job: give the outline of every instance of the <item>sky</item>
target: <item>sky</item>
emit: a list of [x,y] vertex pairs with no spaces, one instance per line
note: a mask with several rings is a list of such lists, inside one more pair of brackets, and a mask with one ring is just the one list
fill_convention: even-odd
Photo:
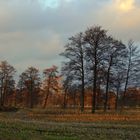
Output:
[[16,68],[19,73],[23,72],[26,69],[31,66],[38,68],[42,71],[42,70],[51,66],[56,65],[60,67],[63,59],[59,54],[64,50],[64,46],[67,42],[68,38],[82,31],[84,31],[89,27],[99,25],[108,30],[108,34],[111,35],[117,39],[127,42],[129,39],[133,39],[136,44],[140,44],[140,0],[0,0],[0,61],[6,60],[12,65]]

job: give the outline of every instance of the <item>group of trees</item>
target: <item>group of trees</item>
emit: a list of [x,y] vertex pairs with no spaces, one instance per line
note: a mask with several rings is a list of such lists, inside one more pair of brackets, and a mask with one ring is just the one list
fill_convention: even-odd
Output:
[[19,104],[22,106],[24,106],[32,108],[40,102],[40,93],[42,93],[44,98],[43,99],[42,103],[41,103],[44,108],[46,107],[48,96],[54,92],[52,91],[56,91],[60,88],[59,85],[59,77],[60,77],[57,72],[57,67],[55,66],[50,67],[52,68],[48,68],[43,71],[43,78],[41,81],[41,77],[38,69],[33,67],[30,67],[26,70],[19,76],[19,80],[16,80],[15,79],[15,75],[16,71],[14,67],[7,63],[9,62],[6,61],[2,61],[0,65],[0,107],[3,107],[8,105],[8,101],[13,101],[9,103],[11,104],[9,105],[15,105]]
[[115,97],[115,109],[117,110],[119,105],[123,109],[127,101],[133,98],[133,93],[139,97],[140,92],[138,88],[140,83],[140,56],[139,50],[132,40],[129,41],[127,45],[120,41],[115,39],[107,34],[107,31],[103,29],[99,26],[89,28],[84,32],[79,33],[69,38],[68,42],[65,46],[65,50],[60,54],[66,58],[62,65],[61,74],[59,74],[57,66],[53,66],[44,70],[41,75],[38,68],[30,67],[21,74],[17,80],[14,79],[16,71],[14,67],[10,65],[7,61],[2,61],[0,64],[0,107],[6,106],[10,104],[16,106],[24,106],[32,108],[38,105],[42,106],[44,109],[47,106],[49,97],[53,95],[51,102],[55,102],[55,105],[62,105],[65,109],[69,105],[76,106],[76,105],[80,106],[81,111],[83,112],[87,104],[92,107],[92,113],[100,107],[106,111],[109,109],[111,100]]
[[78,86],[81,91],[80,98],[81,107],[81,111],[83,111],[84,107],[85,89],[90,87],[92,90],[92,112],[93,114],[98,106],[97,97],[100,92],[103,94],[104,107],[104,111],[107,111],[108,107],[108,100],[109,92],[113,92],[116,97],[116,109],[118,109],[118,99],[121,99],[121,108],[125,107],[127,89],[131,87],[139,87],[140,81],[139,82],[140,70],[140,56],[139,50],[132,40],[129,41],[127,45],[126,45],[121,41],[115,39],[107,34],[107,31],[103,29],[99,26],[95,26],[87,29],[84,33],[82,32],[76,35],[71,37],[65,47],[65,51],[60,55],[65,56],[66,60],[63,64],[62,71],[64,78],[64,87],[67,90],[74,85]]

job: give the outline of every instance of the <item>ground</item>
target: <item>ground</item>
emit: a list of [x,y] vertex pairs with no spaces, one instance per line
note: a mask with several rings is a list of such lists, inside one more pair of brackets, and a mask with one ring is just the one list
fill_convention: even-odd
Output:
[[140,109],[134,110],[127,110],[123,112],[114,112],[112,111],[104,114],[100,111],[95,114],[92,114],[87,111],[86,113],[80,113],[79,111],[71,109],[67,110],[60,109],[51,109],[20,109],[16,112],[0,112],[0,140],[127,140],[140,140]]

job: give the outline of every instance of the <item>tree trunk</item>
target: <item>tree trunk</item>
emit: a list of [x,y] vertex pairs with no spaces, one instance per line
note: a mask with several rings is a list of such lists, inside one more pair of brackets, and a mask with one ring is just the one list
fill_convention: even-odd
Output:
[[83,63],[82,61],[82,87],[81,100],[81,112],[85,111],[84,110],[84,105],[85,93],[85,89],[84,76],[84,70],[83,66],[84,68]]
[[97,111],[99,108],[100,96],[101,91],[100,90],[100,85],[99,83],[98,88],[97,96],[96,99],[97,97],[96,107]]
[[111,56],[108,69],[107,74],[106,87],[105,101],[104,108],[104,112],[108,111],[107,110],[108,102],[108,97],[109,85],[110,77],[110,73],[112,62],[112,58]]
[[67,105],[67,91],[65,89],[64,97],[63,108],[66,109]]
[[0,95],[0,105],[2,108],[3,104],[3,88],[1,84]]
[[33,86],[31,82],[30,93],[30,108],[33,108],[34,104],[33,93]]
[[120,85],[118,85],[117,88],[116,100],[115,105],[115,109],[117,112],[118,108],[118,101],[119,91]]
[[30,95],[30,108],[33,108],[33,94],[31,90]]
[[97,48],[95,46],[94,59],[95,63],[94,68],[94,78],[93,87],[93,91],[92,104],[92,113],[95,113],[96,107],[96,92],[97,86],[96,88],[97,78],[97,55],[96,57],[97,53],[97,49],[96,51]]
[[126,99],[125,100],[126,97],[126,93],[129,79],[130,68],[131,62],[131,58],[130,56],[129,61],[127,72],[125,85],[123,95],[121,107],[121,110],[123,110],[126,103],[126,100],[125,102]]
[[74,92],[73,99],[74,109],[76,109],[76,92]]
[[45,102],[44,103],[43,107],[45,110],[46,107],[49,95],[49,90],[46,94]]

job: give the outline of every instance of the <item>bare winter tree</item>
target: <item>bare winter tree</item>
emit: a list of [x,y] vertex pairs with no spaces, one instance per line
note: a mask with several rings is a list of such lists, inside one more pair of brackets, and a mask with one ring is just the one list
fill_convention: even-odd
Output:
[[80,81],[76,83],[81,85],[81,94],[80,98],[81,110],[83,113],[84,109],[84,104],[85,88],[85,48],[83,38],[83,34],[81,33],[78,34],[70,38],[69,39],[69,43],[65,46],[65,50],[61,55],[65,57],[66,59],[67,57],[67,61],[65,63],[64,67],[68,67],[65,69],[70,69],[72,76],[76,78],[73,78],[78,81]]
[[136,80],[137,78],[135,79],[135,78],[139,72],[140,70],[139,63],[140,65],[140,54],[139,56],[140,51],[136,45],[133,44],[135,43],[131,40],[129,40],[127,47],[127,53],[126,66],[125,81],[123,96],[122,101],[122,109],[125,105],[125,102],[126,94],[128,86],[133,86],[131,85],[136,86],[132,84],[136,83],[135,82],[135,81],[132,80],[134,79]]
[[53,92],[53,91],[58,92],[59,88],[59,81],[57,80],[61,77],[57,74],[58,72],[57,68],[58,69],[56,66],[52,66],[51,68],[48,68],[44,70],[43,75],[44,73],[44,78],[45,78],[43,83],[43,87],[45,94],[46,98],[45,96],[45,100],[44,103],[43,108],[46,108],[47,103],[49,95]]
[[91,69],[93,72],[93,90],[92,107],[92,113],[95,113],[96,105],[96,99],[97,89],[98,73],[98,69],[102,59],[103,59],[103,54],[106,47],[106,43],[105,43],[107,36],[106,31],[107,33],[107,31],[103,29],[99,26],[94,26],[96,27],[92,27],[86,30],[84,40],[87,45],[87,55],[89,56],[89,60],[91,64]]
[[27,91],[28,93],[28,97],[25,99],[28,100],[29,107],[31,108],[35,107],[34,106],[36,102],[37,104],[38,94],[40,87],[40,83],[39,70],[33,67],[30,67],[26,70],[20,75],[20,77],[19,81],[18,86],[20,89],[21,91],[22,89]]
[[115,66],[120,62],[118,61],[123,61],[121,60],[125,58],[126,50],[126,48],[124,44],[120,41],[118,41],[112,38],[113,37],[108,37],[107,41],[106,39],[107,47],[106,52],[104,52],[104,57],[103,64],[104,62],[104,67],[106,70],[105,74],[106,76],[106,82],[105,97],[104,111],[106,112],[108,104],[108,96],[109,88],[111,80],[110,81],[111,77],[112,76],[113,76],[115,72],[115,68],[117,68],[113,66]]
[[14,67],[7,63],[9,62],[6,61],[2,61],[0,64],[0,106],[2,106],[2,108],[5,104],[6,98],[8,94],[12,91],[13,92],[15,88],[15,83],[14,76],[15,72],[16,72]]
[[125,70],[126,66],[125,61],[126,57],[124,53],[124,55],[122,54],[119,58],[119,60],[116,64],[112,66],[112,71],[111,75],[112,74],[110,78],[110,86],[112,90],[116,95],[115,108],[116,112],[117,111],[119,106],[119,102],[121,99],[121,94],[123,90],[125,81],[125,76],[126,68]]

